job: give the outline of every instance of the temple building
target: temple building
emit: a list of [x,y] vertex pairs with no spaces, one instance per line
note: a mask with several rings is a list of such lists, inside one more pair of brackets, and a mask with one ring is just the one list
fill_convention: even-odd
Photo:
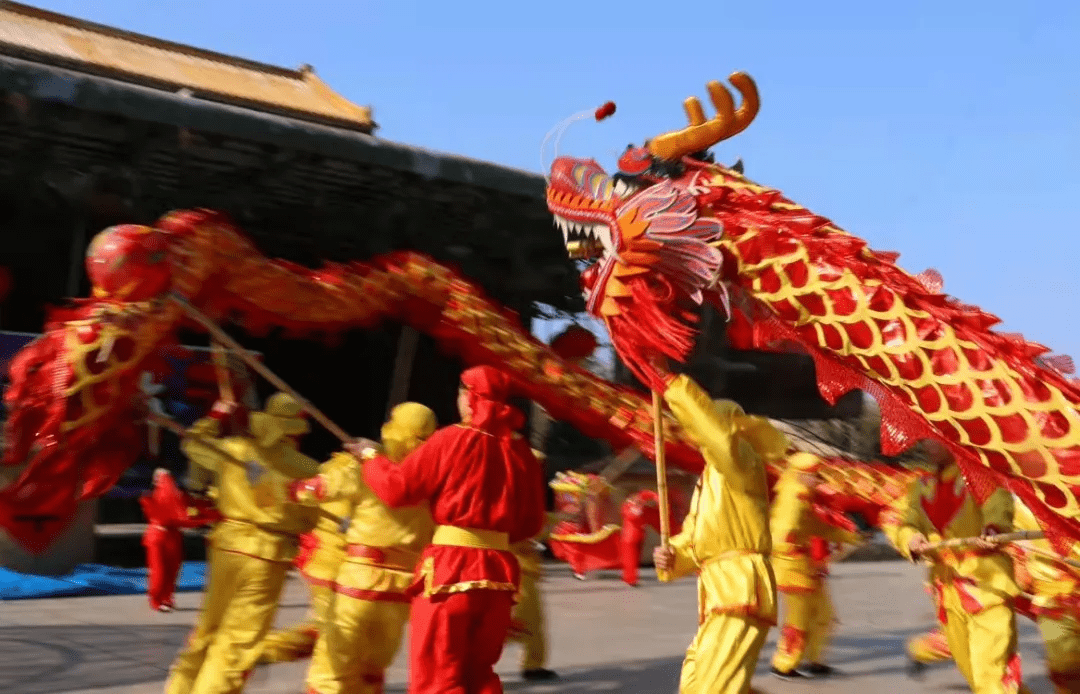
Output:
[[[417,250],[454,265],[529,323],[543,304],[568,315],[582,309],[577,270],[567,255],[544,202],[544,176],[460,156],[425,150],[380,138],[372,108],[352,103],[321,80],[311,66],[283,68],[124,31],[5,0],[0,0],[0,261],[11,287],[0,307],[0,331],[40,333],[48,307],[90,292],[83,260],[90,238],[103,228],[119,223],[149,223],[172,209],[204,207],[227,212],[267,255],[314,267],[325,261],[361,260],[393,250]],[[433,406],[442,422],[454,421],[459,362],[442,354],[435,342],[397,324],[349,334],[334,346],[233,333],[246,346],[263,354],[266,364],[350,433],[374,437],[390,405],[409,398]],[[732,354],[721,345],[723,322],[718,319],[704,333],[702,355],[699,359],[702,377],[710,389],[769,416],[834,417],[846,410],[827,407],[813,387],[813,363],[780,355]],[[317,426],[304,446],[322,457],[340,444]],[[206,345],[205,335],[183,335],[187,344]]]

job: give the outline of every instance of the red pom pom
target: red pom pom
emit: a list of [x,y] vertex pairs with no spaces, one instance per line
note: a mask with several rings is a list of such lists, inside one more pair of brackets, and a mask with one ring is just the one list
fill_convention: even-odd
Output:
[[598,345],[597,339],[589,330],[577,325],[571,325],[568,329],[556,337],[552,342],[550,346],[553,351],[564,360],[575,361],[587,358],[594,353]]
[[616,106],[614,102],[608,101],[595,111],[595,120],[600,121],[614,114],[616,110]]

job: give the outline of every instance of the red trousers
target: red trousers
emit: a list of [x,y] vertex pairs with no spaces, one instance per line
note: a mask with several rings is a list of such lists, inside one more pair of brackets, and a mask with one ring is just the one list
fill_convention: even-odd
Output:
[[409,694],[503,694],[502,684],[494,668],[500,658],[510,628],[513,597],[511,591],[482,590],[436,595],[429,598],[417,597],[412,601],[410,619]]
[[620,555],[622,567],[622,579],[627,585],[636,586],[638,582],[640,557],[644,542],[646,523],[641,523],[624,521],[621,531],[620,546]]
[[147,592],[151,608],[156,610],[163,605],[172,607],[175,587],[183,557],[183,538],[181,530],[150,525],[145,532],[143,541],[146,551],[148,574],[148,583]]
[[[624,507],[619,550],[622,568],[622,580],[627,584],[635,587],[638,583],[639,568],[641,553],[644,545],[646,528],[652,527],[659,534],[660,524],[659,510],[655,508],[636,509]],[[670,527],[672,534],[678,533],[680,525],[672,516],[670,520]]]

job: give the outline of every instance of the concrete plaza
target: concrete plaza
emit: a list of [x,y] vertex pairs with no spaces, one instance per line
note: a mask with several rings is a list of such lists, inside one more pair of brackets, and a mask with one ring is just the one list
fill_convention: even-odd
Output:
[[[641,588],[626,587],[610,572],[583,582],[572,579],[564,565],[551,565],[544,587],[549,615],[551,666],[563,676],[555,683],[527,684],[517,678],[519,647],[508,646],[499,667],[507,691],[538,693],[630,692],[637,694],[673,694],[677,689],[681,657],[696,628],[696,592],[693,580],[660,586],[647,568]],[[167,668],[198,614],[201,593],[179,594],[177,611],[171,614],[152,613],[143,595],[0,602],[0,692],[15,694],[56,694],[72,692],[103,694],[145,694],[161,692]],[[922,587],[923,569],[900,561],[843,563],[833,571],[832,590],[840,620],[830,660],[845,676],[831,681],[781,682],[768,676],[768,663],[777,635],[773,630],[759,666],[755,686],[771,694],[824,691],[840,694],[886,694],[966,691],[963,680],[951,664],[936,666],[919,682],[905,678],[904,640],[933,624],[932,607]],[[305,662],[259,668],[246,689],[252,694],[302,693]],[[1049,694],[1041,646],[1033,624],[1020,619],[1025,679],[1035,694]],[[295,577],[289,581],[278,620],[282,626],[303,620],[306,609],[306,590]],[[389,675],[388,692],[403,692],[406,674],[404,654],[400,654]]]

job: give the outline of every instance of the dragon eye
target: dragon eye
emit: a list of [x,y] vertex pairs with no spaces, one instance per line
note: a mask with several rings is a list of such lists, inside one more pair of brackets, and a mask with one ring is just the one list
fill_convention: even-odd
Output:
[[628,175],[639,175],[645,173],[652,166],[652,160],[651,156],[645,148],[634,148],[632,147],[627,149],[618,162],[618,167],[620,172]]

